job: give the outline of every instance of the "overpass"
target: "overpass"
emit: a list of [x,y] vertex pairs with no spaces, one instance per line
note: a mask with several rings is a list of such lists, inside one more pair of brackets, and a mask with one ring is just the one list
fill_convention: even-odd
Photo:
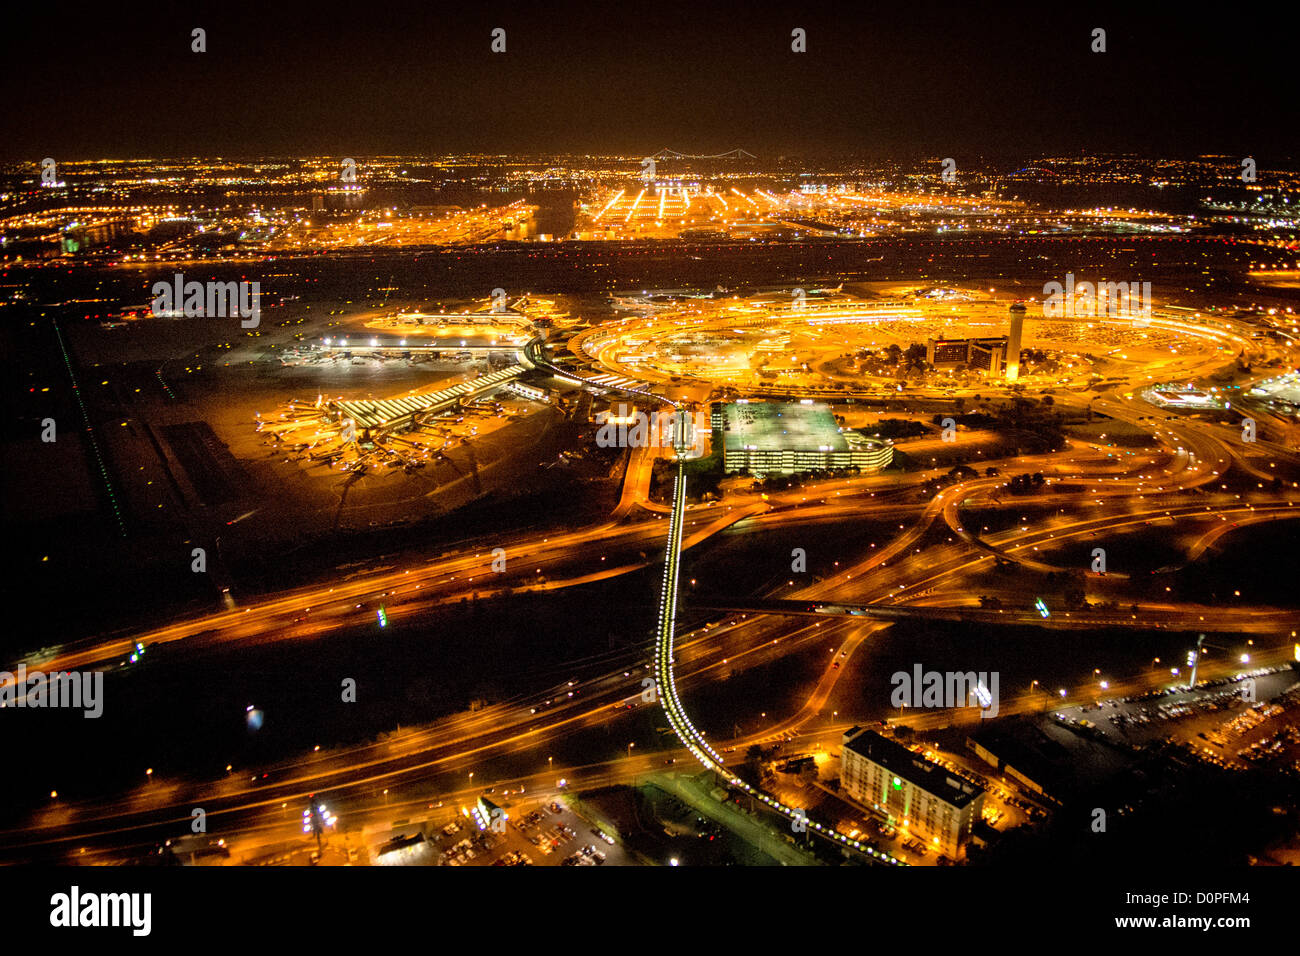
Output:
[[[1142,605],[1140,616],[1134,615],[1127,605],[1115,608],[1098,608],[1054,612],[1046,619],[1035,609],[1012,608],[996,609],[968,606],[884,605],[861,605],[836,602],[751,598],[731,600],[724,597],[713,600],[691,600],[691,608],[745,613],[819,617],[832,616],[850,616],[882,621],[921,620],[1032,626],[1057,629],[1095,629],[1101,627],[1131,627],[1143,629],[1205,629],[1206,625],[1195,612]],[[1225,630],[1227,619],[1232,621],[1230,629],[1256,633],[1274,633],[1294,625],[1295,611],[1283,608],[1216,608],[1216,630]]]

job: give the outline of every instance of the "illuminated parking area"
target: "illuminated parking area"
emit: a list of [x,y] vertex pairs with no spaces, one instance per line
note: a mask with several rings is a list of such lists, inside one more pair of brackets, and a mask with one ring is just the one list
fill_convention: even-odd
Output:
[[1257,382],[1248,389],[1248,396],[1264,404],[1273,412],[1295,418],[1300,417],[1300,372],[1293,371],[1276,377]]
[[1224,400],[1217,395],[1218,389],[1201,389],[1189,383],[1177,383],[1153,386],[1142,391],[1142,397],[1160,407],[1178,410],[1219,410],[1225,407]]
[[821,470],[856,468],[866,471],[877,471],[887,466],[894,456],[891,442],[861,437],[857,432],[840,430],[829,406],[808,402],[741,402],[715,406],[714,421],[722,433],[724,470],[729,473],[746,472],[758,475],[788,475]]
[[[1265,346],[1228,322],[1207,314],[1158,308],[1147,314],[1043,318],[1040,304],[957,290],[947,295],[911,293],[907,298],[870,300],[830,290],[793,290],[750,297],[646,291],[615,297],[620,308],[636,313],[577,334],[568,344],[571,351],[602,372],[659,386],[686,381],[760,394],[792,393],[833,400],[837,394],[885,393],[911,389],[987,389],[1012,379],[1025,387],[1085,389],[1104,379],[1134,380],[1135,385],[1190,378],[1227,363],[1242,350],[1261,354]],[[957,341],[990,343],[989,349],[965,350],[962,361],[935,362],[933,344]],[[1015,306],[1020,311],[1019,363],[1000,353],[989,361],[990,350],[1010,348]]]

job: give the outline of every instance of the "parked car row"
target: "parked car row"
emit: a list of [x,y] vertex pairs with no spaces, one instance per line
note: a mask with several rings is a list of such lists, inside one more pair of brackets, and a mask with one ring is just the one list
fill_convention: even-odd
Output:
[[902,842],[903,847],[914,852],[923,857],[928,854],[928,848],[921,839],[909,838]]
[[605,853],[596,849],[593,844],[588,844],[562,861],[561,865],[571,866],[576,865],[603,865],[607,858]]
[[511,851],[511,852],[493,862],[492,866],[530,866],[534,865],[532,859],[525,853],[517,851]]
[[445,865],[453,866],[462,865],[475,858],[476,854],[470,839],[466,838],[443,852],[442,861]]

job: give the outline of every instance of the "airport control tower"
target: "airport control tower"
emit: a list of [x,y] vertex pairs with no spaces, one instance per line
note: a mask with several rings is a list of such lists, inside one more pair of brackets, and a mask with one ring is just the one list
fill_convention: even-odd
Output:
[[1023,323],[1027,309],[1024,303],[1018,302],[1010,306],[1010,327],[1005,356],[1005,377],[1008,382],[1013,382],[1018,379]]
[[671,428],[671,442],[679,459],[691,457],[691,453],[695,448],[697,440],[696,426],[692,419],[691,412],[684,408],[678,408],[674,413]]

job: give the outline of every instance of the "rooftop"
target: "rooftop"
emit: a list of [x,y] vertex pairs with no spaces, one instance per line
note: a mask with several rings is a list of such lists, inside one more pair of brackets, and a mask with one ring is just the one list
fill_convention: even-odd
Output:
[[738,403],[723,405],[723,433],[725,450],[735,452],[747,449],[763,451],[801,450],[848,451],[848,443],[839,430],[831,410],[827,405],[777,402]]

